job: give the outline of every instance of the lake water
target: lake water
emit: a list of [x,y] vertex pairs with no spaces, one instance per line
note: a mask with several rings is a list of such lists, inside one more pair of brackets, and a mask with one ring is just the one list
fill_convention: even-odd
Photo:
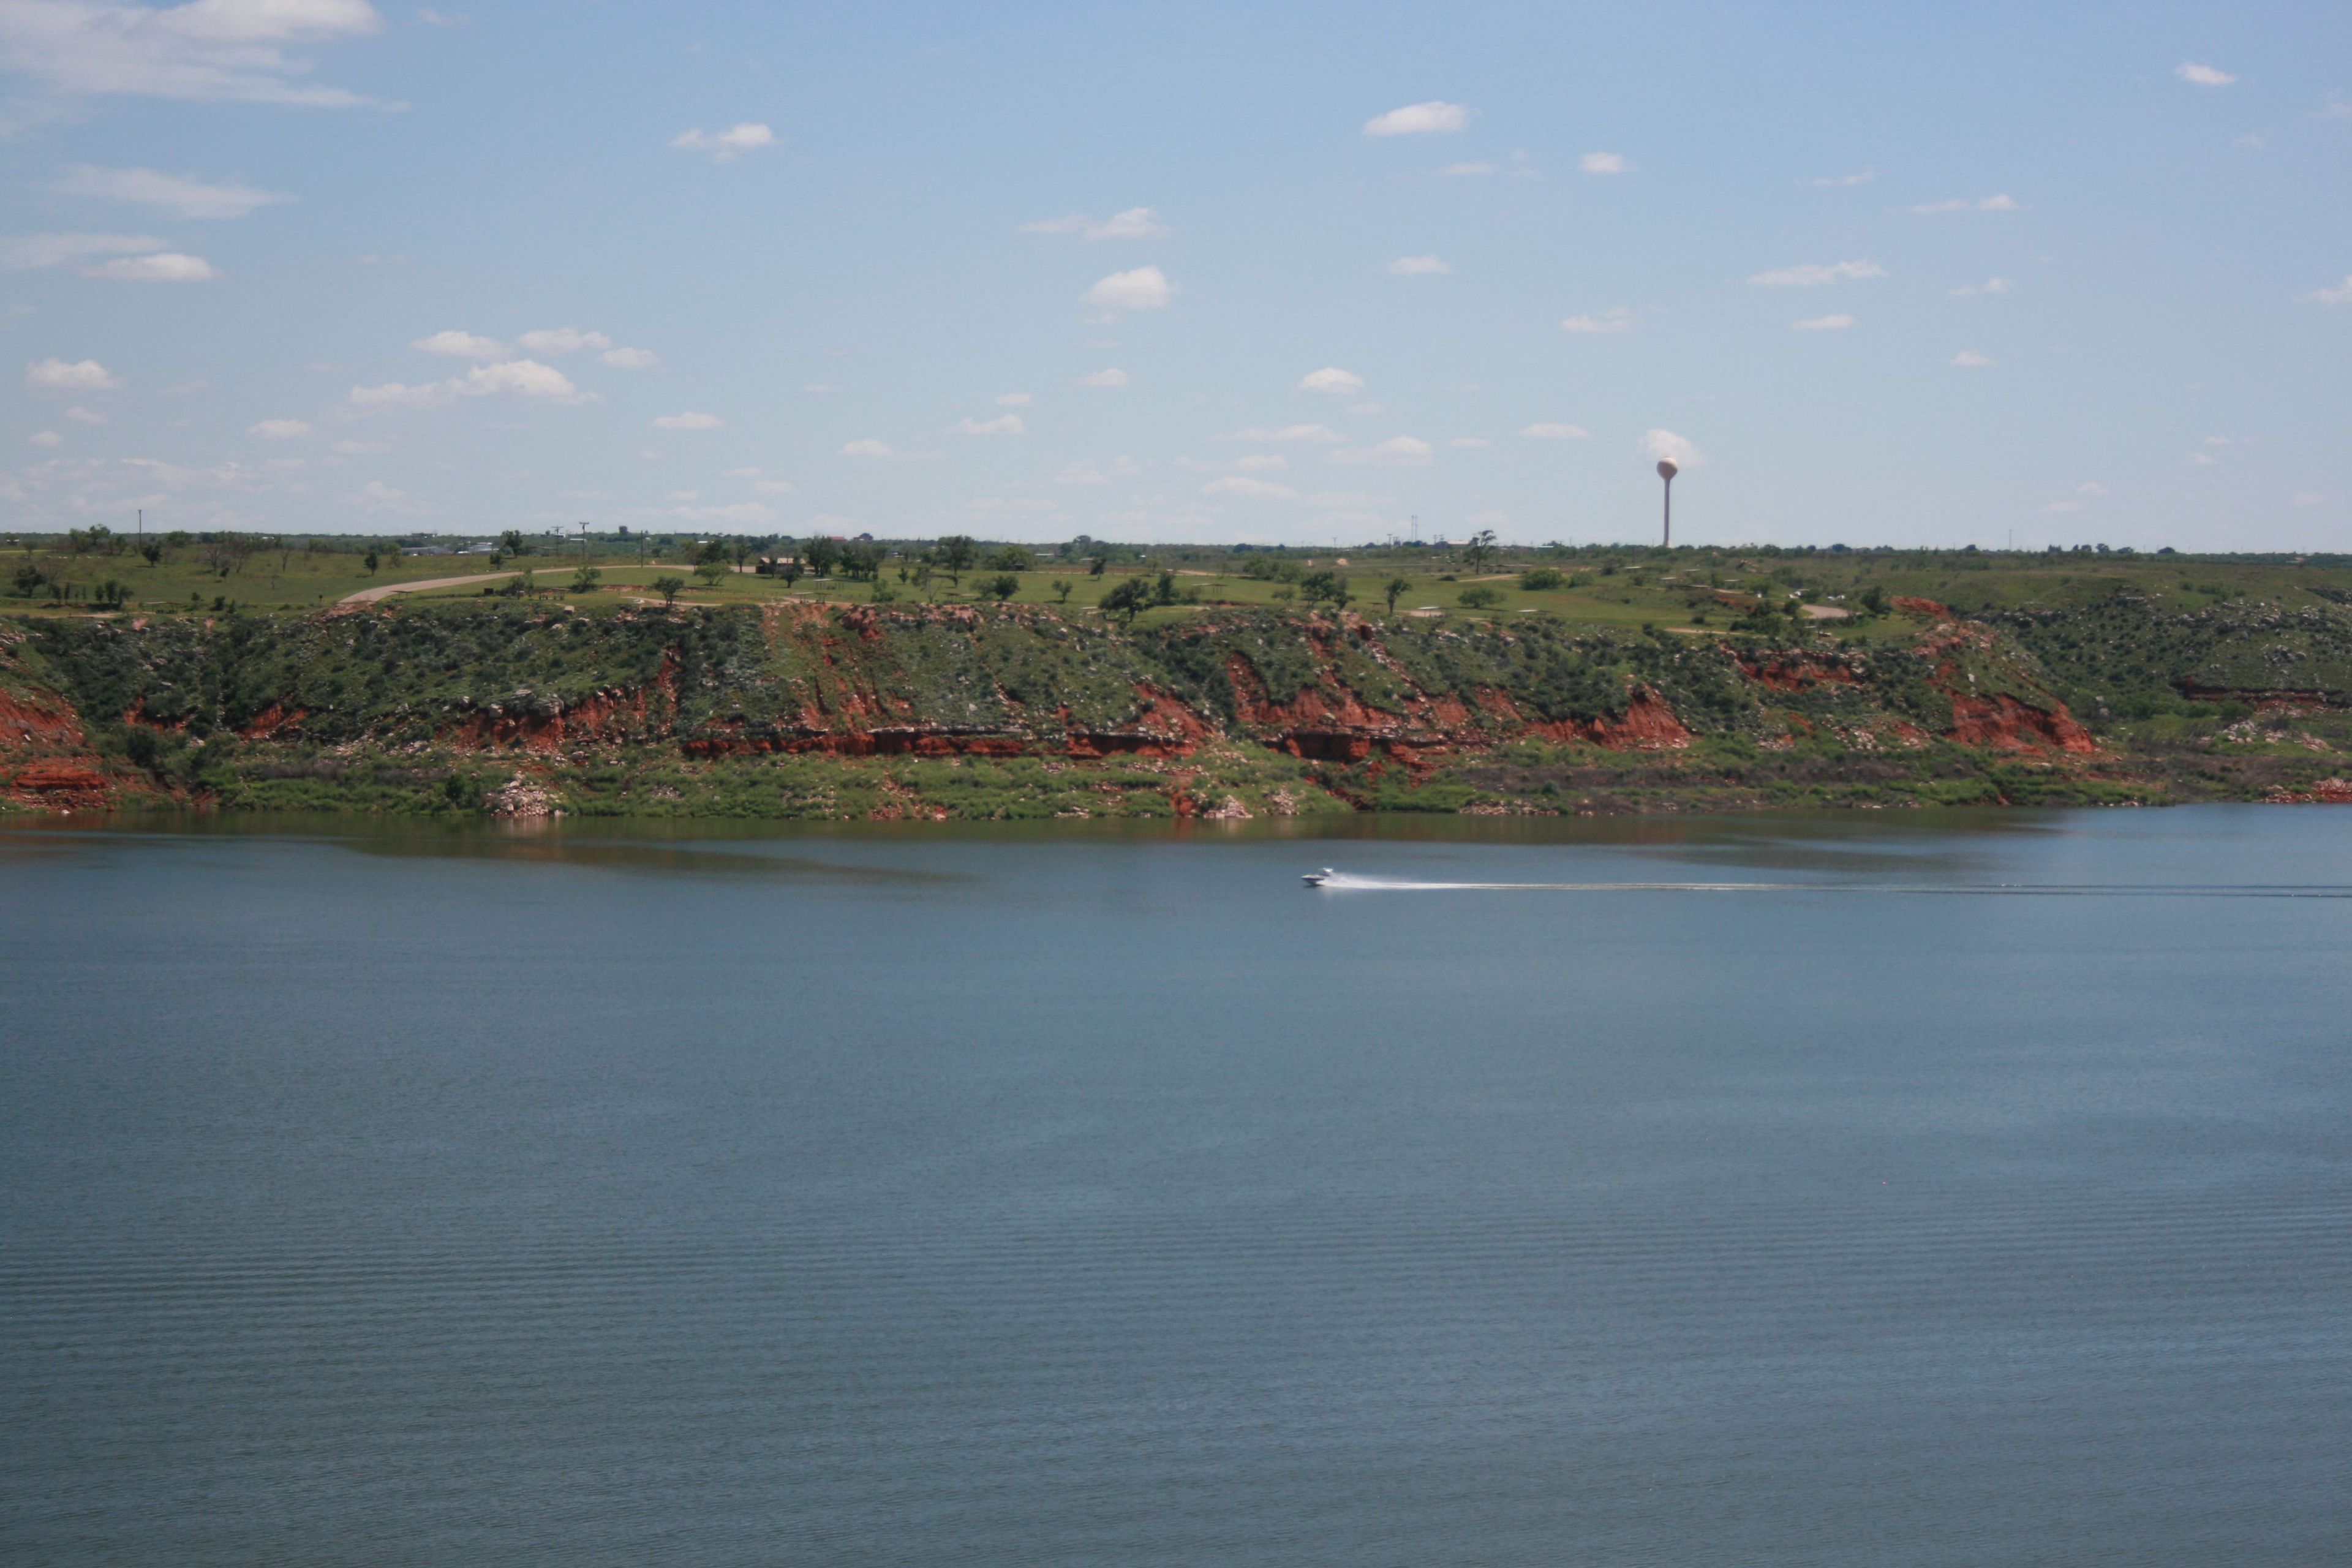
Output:
[[[1061,829],[376,831],[338,823],[0,834],[0,1561],[47,1564],[2322,1564],[2352,1552],[2352,811],[2199,807],[2158,812],[1545,824],[1350,821],[1333,837]],[[1303,889],[1298,873],[1320,866],[1396,883],[1744,884],[1738,887]]]

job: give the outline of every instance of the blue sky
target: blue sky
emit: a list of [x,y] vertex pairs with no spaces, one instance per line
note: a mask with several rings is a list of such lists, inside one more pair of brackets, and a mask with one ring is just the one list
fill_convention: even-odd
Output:
[[2352,8],[2340,5],[1581,6],[1553,5],[1002,5],[522,3],[425,9],[351,0],[0,0],[0,330],[13,356],[0,434],[0,513],[13,528],[128,525],[367,531],[551,526],[1328,542],[1490,528],[1517,542],[1639,540],[1654,527],[1656,454],[1682,457],[1676,536],[1693,542],[2115,543],[2199,549],[2352,549]]

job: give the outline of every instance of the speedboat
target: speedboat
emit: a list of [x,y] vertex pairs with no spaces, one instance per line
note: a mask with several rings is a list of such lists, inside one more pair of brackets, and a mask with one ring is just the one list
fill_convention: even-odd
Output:
[[1331,868],[1327,867],[1319,871],[1303,874],[1302,879],[1305,885],[1311,888],[1323,886],[1338,874]]

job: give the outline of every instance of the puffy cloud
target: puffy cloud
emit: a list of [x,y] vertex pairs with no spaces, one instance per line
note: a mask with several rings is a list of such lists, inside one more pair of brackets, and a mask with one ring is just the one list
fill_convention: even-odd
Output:
[[1024,422],[1019,415],[1009,413],[985,421],[968,417],[949,427],[950,433],[977,436],[1020,435],[1026,433]]
[[1088,374],[1077,379],[1076,385],[1101,388],[1122,388],[1129,385],[1131,377],[1124,370],[1117,367],[1108,367]]
[[2325,287],[2313,291],[2305,297],[2310,301],[2335,306],[2352,304],[2352,275],[2347,275],[2341,286]]
[[2294,493],[2289,498],[2289,504],[2300,510],[2320,506],[2326,503],[2328,498],[2322,492],[2305,490]]
[[1591,433],[1583,427],[1570,424],[1554,423],[1537,423],[1524,427],[1520,433],[1524,437],[1549,440],[1569,440],[1588,438]]
[[1707,459],[1691,440],[1676,433],[1664,428],[1654,428],[1645,432],[1637,443],[1637,451],[1645,458],[1674,462],[1678,468],[1688,469],[1703,465]]
[[1203,486],[1201,493],[1211,495],[1292,500],[1299,498],[1299,492],[1288,486],[1239,475],[1228,475],[1215,479]]
[[1874,171],[1865,170],[1858,173],[1841,176],[1813,178],[1807,183],[1815,187],[1849,187],[1871,183],[1876,177]]
[[1839,313],[1801,320],[1791,323],[1791,330],[1812,331],[1832,331],[1850,329],[1856,324],[1856,318],[1849,314]]
[[600,356],[603,363],[613,367],[626,370],[640,370],[656,368],[660,363],[657,355],[651,351],[630,347],[618,347],[606,350]]
[[1071,214],[1059,218],[1030,221],[1020,226],[1020,232],[1045,234],[1069,234],[1083,233],[1094,221],[1084,214]]
[[65,412],[67,419],[79,423],[97,426],[110,424],[110,416],[99,411],[80,405],[68,406]]
[[43,449],[54,449],[63,445],[64,437],[54,430],[44,429],[28,437],[28,444]]
[[673,415],[657,416],[651,421],[652,427],[672,431],[699,431],[719,428],[725,422],[718,416],[706,413],[689,411]]
[[2007,293],[2013,286],[2011,280],[1995,276],[1980,285],[1967,285],[1957,288],[1949,291],[1952,297],[1967,298],[1982,295],[1994,296]]
[[159,208],[185,220],[241,219],[264,205],[294,201],[293,196],[237,184],[209,184],[188,177],[172,175],[142,167],[114,169],[79,164],[51,189],[59,194]]
[[499,359],[509,353],[507,346],[494,340],[457,330],[446,330],[412,342],[410,346],[418,351],[442,356],[489,361]]
[[893,460],[911,460],[935,458],[942,455],[936,452],[913,452],[900,450],[877,438],[859,438],[845,444],[839,450],[840,455],[854,458]]
[[0,270],[31,270],[68,264],[97,257],[129,255],[163,250],[168,242],[155,237],[94,233],[43,233],[0,239]]
[[338,498],[341,505],[371,512],[421,516],[432,514],[436,509],[418,501],[407,493],[390,486],[379,479],[370,481],[358,491]]
[[344,457],[383,454],[392,450],[391,444],[386,442],[345,439],[332,443],[332,452]]
[[521,349],[532,353],[560,355],[588,350],[610,350],[614,346],[611,339],[602,332],[585,331],[571,327],[525,331],[516,342]]
[[1496,166],[1491,163],[1472,161],[1450,164],[1441,171],[1443,175],[1458,178],[1486,176],[1495,173]]
[[569,379],[554,368],[536,361],[514,360],[474,367],[462,376],[424,384],[386,384],[373,387],[352,387],[347,399],[353,407],[371,410],[434,406],[463,397],[509,395],[534,400],[573,403],[586,401]]
[[277,441],[297,439],[311,435],[314,427],[300,419],[263,419],[249,426],[247,431],[248,435],[261,439]]
[[1465,106],[1435,100],[1395,109],[1366,121],[1361,129],[1365,135],[1388,136],[1458,132],[1465,128],[1472,110]]
[[1903,210],[1915,214],[1935,214],[1971,210],[2005,212],[2019,210],[2020,204],[2004,193],[1971,201],[1964,198],[1951,198],[1941,201],[1914,205]]
[[1055,483],[1073,486],[1097,487],[1108,485],[1116,479],[1139,476],[1141,469],[1130,458],[1122,455],[1109,459],[1084,459],[1068,464],[1053,477]]
[[1110,310],[1139,310],[1162,308],[1169,304],[1176,289],[1170,280],[1157,266],[1150,266],[1108,275],[1093,285],[1083,297],[1087,303]]
[[1351,396],[1361,392],[1365,384],[1361,377],[1338,367],[1327,366],[1310,373],[1300,379],[1296,389],[1341,396]]
[[1990,366],[1993,362],[1990,357],[1975,351],[1961,351],[1953,357],[1949,363],[1957,367],[1969,368],[1979,368]]
[[1234,460],[1231,466],[1235,471],[1249,472],[1279,471],[1288,468],[1288,460],[1284,455],[1277,453],[1249,454]]
[[117,280],[152,282],[179,282],[213,280],[218,274],[206,259],[192,255],[167,251],[117,258],[79,268],[83,276]]
[[1330,461],[1342,464],[1379,467],[1423,467],[1432,461],[1433,450],[1430,443],[1410,436],[1399,436],[1370,446],[1344,447],[1330,454]]
[[1278,427],[1255,426],[1226,433],[1218,438],[1256,443],[1300,445],[1314,444],[1343,444],[1346,438],[1325,424],[1294,424]]
[[25,383],[30,390],[48,392],[78,392],[112,389],[121,385],[121,382],[93,359],[69,363],[53,357],[27,363]]
[[1033,395],[1026,393],[1010,393],[997,396],[993,401],[997,406],[1019,408],[1030,406],[1034,401]]
[[301,82],[311,63],[288,47],[372,35],[383,27],[382,17],[366,0],[198,0],[161,8],[121,0],[8,0],[0,5],[0,63],[66,92],[334,108],[357,106],[370,101],[347,90]]
[[668,145],[675,149],[709,153],[719,163],[730,162],[751,151],[774,144],[776,139],[771,128],[763,123],[746,121],[720,132],[707,132],[698,128],[688,131],[672,139]]
[[761,479],[755,482],[753,487],[760,494],[779,496],[797,493],[797,487],[789,481],[778,479]]
[[1448,274],[1453,270],[1450,265],[1436,256],[1424,254],[1400,258],[1391,262],[1387,269],[1392,274],[1402,277],[1413,277]]
[[1837,281],[1884,278],[1887,275],[1883,268],[1866,259],[1826,264],[1804,264],[1759,273],[1748,279],[1751,284],[1770,287],[1805,287],[1823,285]]
[[1612,175],[1626,173],[1632,167],[1623,156],[1615,153],[1597,152],[1584,154],[1580,160],[1580,166],[1586,174],[1599,175]]
[[1617,307],[1599,316],[1587,314],[1571,317],[1561,321],[1562,331],[1578,335],[1594,335],[1618,333],[1632,331],[1635,324],[1632,312],[1626,308]]
[[2234,84],[2238,79],[2235,76],[2207,64],[2185,61],[2175,67],[2174,74],[2178,79],[2191,84],[2205,87],[2220,87]]
[[1450,447],[1465,449],[1478,449],[1492,447],[1492,442],[1488,438],[1474,437],[1462,437],[1450,439],[1447,444]]
[[1369,416],[1380,415],[1386,412],[1384,405],[1375,401],[1362,401],[1347,405],[1345,412],[1353,416]]

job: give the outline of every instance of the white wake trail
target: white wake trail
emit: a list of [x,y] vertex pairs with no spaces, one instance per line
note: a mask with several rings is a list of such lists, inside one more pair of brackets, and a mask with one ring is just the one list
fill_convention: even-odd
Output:
[[1897,894],[1949,896],[2352,899],[2352,887],[2338,885],[2116,885],[1900,883],[1782,881],[1629,881],[1548,882],[1447,881],[1379,878],[1331,872],[1317,886],[1331,891],[1548,891],[1593,893],[1653,892],[1728,893],[1784,892],[1834,894]]

